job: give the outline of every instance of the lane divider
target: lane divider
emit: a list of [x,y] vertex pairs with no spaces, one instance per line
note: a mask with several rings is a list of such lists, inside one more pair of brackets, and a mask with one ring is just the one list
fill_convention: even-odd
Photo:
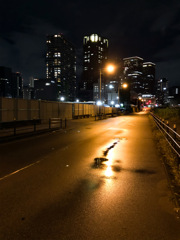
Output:
[[5,179],[6,178],[7,178],[15,174],[28,168],[34,165],[39,163],[41,161],[37,161],[37,162],[31,164],[24,167],[9,174],[5,175],[5,176],[0,178],[0,181]]

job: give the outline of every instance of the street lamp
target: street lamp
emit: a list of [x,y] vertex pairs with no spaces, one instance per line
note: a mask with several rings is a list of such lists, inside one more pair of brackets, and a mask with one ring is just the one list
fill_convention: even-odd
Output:
[[115,102],[113,101],[111,101],[111,105],[113,106]]
[[99,86],[99,90],[100,102],[101,100],[101,92],[102,78],[102,70],[104,70],[109,73],[115,72],[114,71],[115,68],[114,65],[110,64],[109,65],[102,69],[100,67],[100,77]]
[[120,86],[119,98],[120,96],[120,104],[123,104],[124,107],[127,108],[130,106],[130,93],[129,84],[125,82]]
[[63,102],[65,99],[63,96],[59,98],[61,99],[60,100]]
[[123,83],[122,86],[122,88],[126,89],[128,86],[128,84],[127,83]]

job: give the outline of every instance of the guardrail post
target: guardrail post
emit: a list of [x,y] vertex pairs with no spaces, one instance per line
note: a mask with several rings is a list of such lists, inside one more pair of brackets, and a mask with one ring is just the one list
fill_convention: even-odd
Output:
[[16,134],[16,126],[14,126],[14,137]]
[[16,134],[16,119],[14,117],[14,137]]
[[164,124],[165,120],[164,122],[164,119],[162,119],[163,125],[163,129],[165,127]]
[[34,133],[36,130],[36,120],[34,118]]
[[51,129],[51,119],[49,119],[49,129]]
[[167,131],[169,134],[169,127],[168,129],[169,125],[169,121],[168,120],[166,124],[167,126]]
[[[173,129],[176,133],[177,132],[176,124],[173,125]],[[176,134],[175,132],[174,134],[174,138],[176,141]]]

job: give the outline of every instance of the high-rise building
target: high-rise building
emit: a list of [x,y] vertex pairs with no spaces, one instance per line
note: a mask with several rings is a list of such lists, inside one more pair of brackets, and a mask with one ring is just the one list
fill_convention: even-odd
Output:
[[[80,98],[82,98],[82,100],[88,101],[92,101],[93,99],[93,86],[94,84],[98,84],[100,76],[100,69],[103,69],[107,61],[108,57],[108,40],[96,34],[92,34],[84,37],[83,42],[83,51],[84,55],[83,64],[83,72],[82,79],[80,85]],[[103,85],[103,73],[102,75],[102,87]]]
[[155,67],[156,65],[154,63],[150,62],[144,62],[143,65],[143,86],[144,90],[143,93],[146,94],[153,94],[154,96],[155,92],[156,83],[155,80]]
[[136,98],[137,93],[138,94],[142,94],[143,92],[143,83],[142,85],[143,77],[143,58],[137,57],[139,56],[135,56],[133,57],[124,58],[123,60],[124,62],[124,82],[127,82],[129,86],[129,88],[131,92],[131,96],[134,96],[131,98]]
[[128,82],[130,85],[130,90],[134,92],[139,95],[146,94],[155,94],[155,84],[156,86],[155,79],[155,64],[151,62],[143,62],[143,58],[141,58],[137,56],[133,57],[125,58],[123,59],[124,63],[124,82]]
[[11,88],[12,76],[12,72],[11,68],[6,67],[2,66],[0,66],[0,96],[3,97],[12,97]]
[[59,101],[61,97],[64,97],[65,101],[74,101],[76,96],[76,62],[75,49],[72,43],[71,43],[67,40],[65,38],[63,34],[59,34],[55,35],[48,35],[47,38],[46,45],[47,43],[46,64],[46,78],[51,85],[54,85],[53,90],[55,85],[56,90],[56,94],[52,98]]
[[57,90],[56,84],[52,84],[51,80],[43,79],[34,79],[34,98],[37,99],[53,101],[54,100],[54,96],[56,96]]
[[169,94],[168,99],[170,103],[170,106],[180,106],[180,86],[173,86],[169,88]]
[[169,83],[168,79],[164,78],[162,78],[158,80],[157,85],[157,90],[156,95],[157,99],[157,103],[161,105],[168,104],[169,100],[168,101],[169,89]]
[[12,97],[15,98],[23,98],[23,83],[22,74],[19,72],[15,72],[17,73],[12,73],[12,82],[11,86],[12,92]]
[[18,73],[13,73],[11,69],[11,68],[6,67],[2,66],[0,68],[0,95],[1,97],[16,98],[22,98],[23,96],[23,81],[21,73],[17,72]]

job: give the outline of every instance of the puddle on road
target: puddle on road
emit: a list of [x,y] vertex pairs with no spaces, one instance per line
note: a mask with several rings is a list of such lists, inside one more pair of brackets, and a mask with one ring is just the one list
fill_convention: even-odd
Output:
[[156,172],[156,171],[145,169],[135,169],[134,172],[136,173],[145,174],[152,175],[150,174],[155,174]]
[[104,156],[108,156],[107,155],[110,149],[114,148],[115,146],[119,141],[119,138],[118,140],[108,147],[103,153]]
[[118,160],[115,160],[115,165],[113,165],[112,159],[112,155],[113,153],[109,150],[111,150],[119,143],[120,139],[118,138],[116,138],[116,142],[115,140],[111,145],[107,147],[105,151],[103,151],[103,155],[102,157],[98,157],[94,158],[94,165],[91,166],[94,168],[98,168],[102,170],[103,170],[104,174],[103,178],[112,179],[116,179],[115,175],[114,177],[114,172],[120,172],[121,170],[120,166],[117,165],[122,161]]

